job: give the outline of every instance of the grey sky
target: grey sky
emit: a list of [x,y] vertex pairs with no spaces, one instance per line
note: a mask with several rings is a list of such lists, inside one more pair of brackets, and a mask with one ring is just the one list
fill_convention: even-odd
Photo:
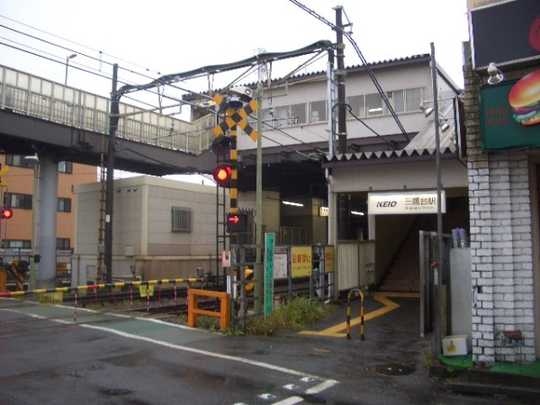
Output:
[[[270,51],[281,51],[295,49],[321,39],[335,40],[335,34],[327,27],[286,0],[241,0],[230,2],[214,0],[180,1],[155,0],[151,1],[103,0],[84,1],[64,0],[3,0],[0,4],[0,14],[93,48],[89,50],[30,29],[5,18],[0,18],[0,23],[99,57],[98,50],[138,64],[137,69],[150,68],[152,74],[178,72],[206,65],[228,62],[251,56],[260,48]],[[303,0],[307,5],[329,19],[334,20],[333,6],[341,3],[353,24],[354,37],[369,62],[428,52],[430,40],[436,44],[438,62],[461,87],[462,83],[461,64],[461,42],[468,38],[465,0],[380,0],[376,1],[354,0],[333,1],[319,0]],[[60,82],[64,80],[65,67],[0,46],[0,63]],[[107,96],[111,82],[69,69],[69,85]],[[15,41],[64,59],[71,52],[46,45],[0,27],[0,42]],[[109,76],[110,67],[79,56],[72,60],[72,64],[89,66]],[[360,63],[349,45],[346,49],[346,65]],[[121,72],[123,78],[141,82],[147,80]],[[123,61],[119,61],[121,66],[132,67]],[[194,83],[195,88],[207,83]],[[103,56],[108,60],[115,61],[109,56]]]

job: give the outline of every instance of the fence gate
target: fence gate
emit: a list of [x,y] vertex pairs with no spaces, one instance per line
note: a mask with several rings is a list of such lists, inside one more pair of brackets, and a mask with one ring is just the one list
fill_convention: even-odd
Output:
[[[433,288],[434,284],[433,269],[433,264],[437,262],[438,258],[438,245],[436,232],[419,231],[419,249],[420,283],[419,287],[420,299],[420,337],[433,331],[433,314],[435,309],[433,297]],[[449,295],[448,291],[449,285],[449,256],[452,240],[450,235],[443,234],[443,262],[440,271],[439,279],[441,307],[445,310],[441,310],[441,323],[442,331],[447,330],[448,324],[448,305],[447,303]]]

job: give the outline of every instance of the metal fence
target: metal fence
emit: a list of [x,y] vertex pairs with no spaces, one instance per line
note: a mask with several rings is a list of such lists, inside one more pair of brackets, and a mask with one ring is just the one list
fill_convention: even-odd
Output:
[[[0,108],[37,118],[73,127],[107,135],[109,131],[109,123],[110,99],[86,92],[0,65]],[[129,104],[120,103],[120,114],[130,114],[120,119],[117,134],[119,138],[152,145],[166,149],[177,150],[198,155],[209,148],[212,140],[211,130],[215,125],[215,116],[211,113],[192,122],[188,122],[154,112],[149,112]]]

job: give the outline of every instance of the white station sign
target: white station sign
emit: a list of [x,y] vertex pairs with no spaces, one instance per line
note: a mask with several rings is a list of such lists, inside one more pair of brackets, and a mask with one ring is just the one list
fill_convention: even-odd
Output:
[[[390,192],[368,193],[368,215],[403,214],[437,214],[437,191],[413,191],[409,192]],[[446,213],[446,198],[444,189],[441,194],[441,212]]]

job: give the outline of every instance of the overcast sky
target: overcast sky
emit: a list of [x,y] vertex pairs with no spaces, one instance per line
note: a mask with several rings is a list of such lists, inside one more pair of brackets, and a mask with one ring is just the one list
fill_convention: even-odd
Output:
[[[144,71],[147,67],[152,74],[180,72],[205,65],[229,62],[251,56],[261,48],[271,52],[296,49],[321,39],[335,40],[335,33],[323,24],[286,0],[239,0],[232,2],[215,0],[179,1],[99,0],[85,1],[63,0],[1,0],[0,5],[0,24],[41,37],[99,58],[99,49],[104,52],[103,59],[118,62],[122,66]],[[303,0],[305,4],[330,20],[334,20],[334,5],[341,4],[353,24],[353,35],[369,62],[429,52],[429,42],[435,42],[438,62],[461,87],[463,82],[461,70],[462,61],[461,43],[468,38],[465,0],[343,0],[339,2],[331,0]],[[60,82],[64,81],[65,67],[0,45],[0,63]],[[47,45],[0,26],[0,41],[40,53],[46,52],[49,57],[63,59],[72,52]],[[106,96],[110,91],[110,82],[70,68],[69,85]],[[110,75],[110,67],[79,55],[71,61],[71,64],[88,66],[106,75]],[[358,64],[359,60],[349,45],[346,49],[346,65]],[[31,29],[29,25],[78,43],[74,44]],[[121,72],[123,78],[144,83],[145,79]],[[29,26],[19,24],[12,20],[19,21]],[[124,61],[135,62],[135,66]]]

